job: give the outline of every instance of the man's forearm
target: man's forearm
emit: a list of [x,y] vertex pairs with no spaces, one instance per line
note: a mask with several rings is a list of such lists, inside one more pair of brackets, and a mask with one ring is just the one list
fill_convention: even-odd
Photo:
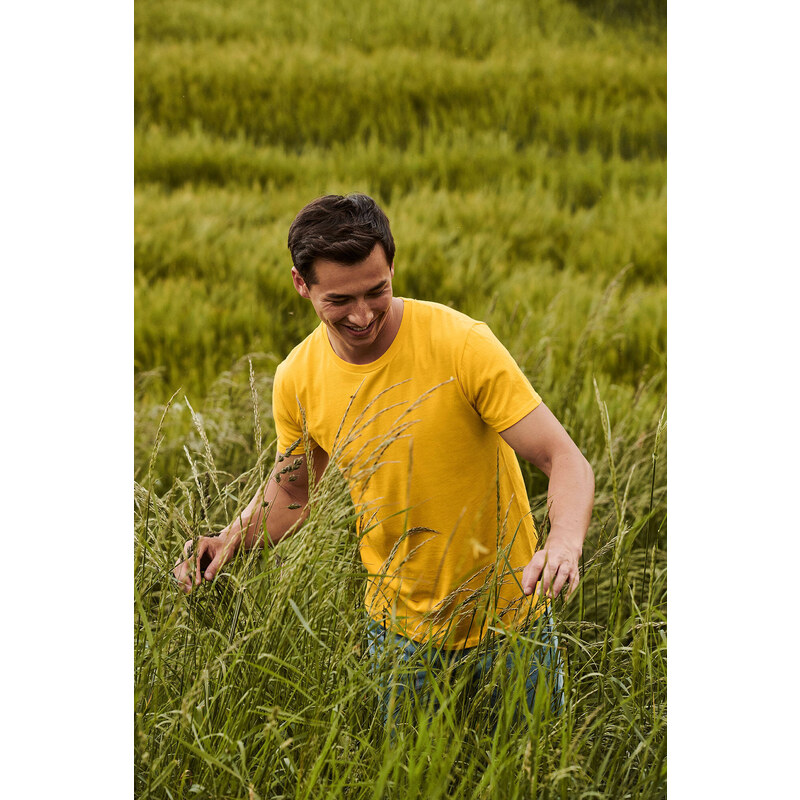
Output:
[[233,519],[225,529],[220,533],[220,537],[230,544],[233,552],[243,546],[245,550],[264,545],[261,533],[265,508],[265,499],[266,483],[259,490],[245,509]]
[[580,555],[590,522],[594,496],[594,477],[592,469],[588,462],[580,453],[576,452],[554,458],[551,466],[548,489],[548,511],[550,526],[548,541],[552,543],[557,542],[572,548]]
[[265,532],[271,544],[276,544],[304,521],[307,515],[307,498],[300,493],[294,494],[278,486],[277,491],[269,492],[272,477],[261,488],[247,507],[220,533],[220,537],[231,544],[233,551],[243,546],[246,550],[265,546],[264,536]]
[[242,546],[248,549],[265,546],[265,534],[271,545],[276,544],[299,527],[307,519],[310,484],[308,468],[314,469],[318,481],[328,463],[328,455],[317,447],[312,454],[296,456],[290,460],[284,455],[280,455],[270,476],[245,509],[219,535],[235,550]]

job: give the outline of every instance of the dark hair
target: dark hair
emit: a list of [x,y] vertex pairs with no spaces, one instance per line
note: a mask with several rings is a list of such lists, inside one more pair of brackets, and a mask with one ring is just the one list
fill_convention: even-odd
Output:
[[293,263],[308,286],[315,282],[314,263],[315,259],[323,259],[342,264],[352,265],[367,258],[377,243],[381,244],[389,264],[394,263],[395,247],[388,219],[374,200],[365,194],[356,193],[345,196],[329,195],[318,198],[307,205],[299,212],[289,229],[288,244]]

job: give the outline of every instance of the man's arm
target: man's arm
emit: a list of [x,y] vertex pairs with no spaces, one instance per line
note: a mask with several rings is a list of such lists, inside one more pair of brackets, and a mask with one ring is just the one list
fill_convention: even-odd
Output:
[[[184,558],[175,565],[174,574],[184,591],[188,592],[204,579],[213,580],[220,568],[230,561],[240,547],[250,549],[264,546],[264,528],[272,546],[299,527],[308,515],[309,484],[308,459],[303,455],[279,455],[271,475],[242,512],[216,536],[203,536],[197,541],[196,551],[192,554],[192,540],[188,540],[184,547]],[[320,479],[328,462],[328,454],[317,448],[310,454],[316,480]],[[201,575],[201,565],[208,563]]]
[[579,581],[579,561],[590,520],[594,496],[594,476],[591,466],[551,411],[542,403],[520,421],[500,434],[517,454],[543,471],[549,477],[548,498],[550,532],[544,548],[536,552],[524,570],[522,584],[525,595],[532,594],[538,581],[542,580],[542,593],[555,597],[569,583],[568,595],[573,592]]

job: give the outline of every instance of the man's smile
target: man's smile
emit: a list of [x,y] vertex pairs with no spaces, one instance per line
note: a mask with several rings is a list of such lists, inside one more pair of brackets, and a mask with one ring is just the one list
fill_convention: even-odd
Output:
[[358,336],[362,336],[366,335],[372,331],[378,321],[383,315],[378,315],[366,326],[362,327],[358,327],[348,323],[340,323],[340,325],[348,330],[352,334]]

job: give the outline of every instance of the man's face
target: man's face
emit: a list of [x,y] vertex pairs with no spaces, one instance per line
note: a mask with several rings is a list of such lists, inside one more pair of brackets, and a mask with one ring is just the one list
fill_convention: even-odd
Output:
[[363,261],[350,266],[324,260],[316,260],[314,266],[314,283],[309,287],[294,267],[292,271],[293,281],[298,294],[310,300],[319,319],[326,325],[332,347],[340,357],[353,363],[368,363],[379,358],[392,342],[397,332],[402,312],[402,301],[393,302],[392,281],[394,270],[387,260],[382,245],[376,244],[369,256]]

